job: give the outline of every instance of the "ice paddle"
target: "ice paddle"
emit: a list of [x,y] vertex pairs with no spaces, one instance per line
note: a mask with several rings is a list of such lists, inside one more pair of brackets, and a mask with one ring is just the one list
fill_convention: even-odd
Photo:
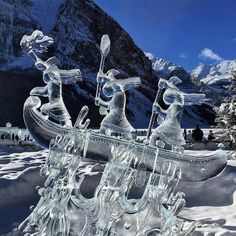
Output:
[[96,101],[97,98],[100,98],[100,95],[102,86],[102,82],[98,79],[99,77],[99,73],[103,72],[104,68],[104,64],[106,56],[107,56],[110,51],[110,40],[108,35],[106,34],[102,36],[100,46],[101,59],[100,64],[99,71],[97,75],[97,85],[95,101],[95,105],[98,105]]
[[[152,112],[148,128],[146,137],[146,141],[148,141],[150,137],[152,128],[153,128],[154,122],[156,118],[156,113],[155,113],[153,108],[152,110]],[[154,101],[153,106],[154,109],[154,105],[159,101],[162,93],[163,88],[161,87],[159,87]]]

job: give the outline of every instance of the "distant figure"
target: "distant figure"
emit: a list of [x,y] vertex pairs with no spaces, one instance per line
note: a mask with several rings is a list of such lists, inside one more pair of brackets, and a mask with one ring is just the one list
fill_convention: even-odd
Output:
[[198,126],[197,124],[196,129],[193,130],[192,136],[195,141],[202,141],[203,137],[203,131],[199,128],[199,124]]
[[185,128],[183,134],[185,140],[186,140],[187,134],[187,130]]
[[193,142],[192,132],[193,131],[189,130],[186,136],[186,142],[190,142],[189,143]]
[[215,135],[211,129],[208,134],[208,140],[210,141],[215,139]]

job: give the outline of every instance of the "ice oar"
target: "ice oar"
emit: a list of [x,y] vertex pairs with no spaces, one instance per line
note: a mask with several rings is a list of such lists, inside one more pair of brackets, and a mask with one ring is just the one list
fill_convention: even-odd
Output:
[[[152,112],[148,128],[146,139],[148,141],[150,137],[152,128],[153,128],[153,125],[156,118],[156,114],[153,110],[155,109],[152,108]],[[162,88],[159,87],[154,101],[153,106],[154,108],[154,106],[160,99],[162,91]]]
[[[99,72],[103,72],[105,59],[108,54],[110,50],[110,43],[111,45],[110,41],[109,36],[106,34],[102,36],[100,46],[101,59],[100,63]],[[102,84],[99,80],[98,82],[98,76],[100,75],[97,75],[97,85],[95,101],[95,105],[99,105],[97,104],[96,103],[96,99],[100,97],[101,90],[102,86]]]

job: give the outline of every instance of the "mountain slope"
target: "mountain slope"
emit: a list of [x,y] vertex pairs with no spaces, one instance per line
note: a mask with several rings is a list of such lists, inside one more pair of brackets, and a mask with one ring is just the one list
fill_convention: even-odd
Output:
[[[42,30],[54,38],[55,42],[53,46],[49,48],[49,51],[45,58],[54,55],[58,57],[60,63],[59,67],[64,69],[79,68],[82,70],[83,82],[76,85],[67,85],[63,86],[63,97],[74,122],[81,107],[86,104],[90,107],[89,115],[91,119],[91,127],[98,127],[103,117],[98,114],[98,108],[94,104],[94,99],[96,87],[96,74],[98,70],[100,61],[100,55],[99,48],[100,40],[103,34],[109,34],[111,41],[111,51],[106,60],[105,65],[105,71],[112,68],[117,68],[120,72],[119,78],[123,78],[135,76],[140,76],[142,81],[141,85],[137,90],[133,89],[127,92],[127,107],[126,111],[129,119],[134,127],[147,127],[151,112],[152,103],[155,97],[159,76],[157,72],[152,69],[152,63],[145,55],[141,49],[137,47],[127,32],[123,30],[119,24],[102,10],[91,0],[45,0],[43,5],[39,5],[43,1],[35,0],[20,0],[16,1],[1,1],[3,12],[0,16],[0,20],[4,22],[1,34],[2,51],[0,55],[0,125],[4,125],[8,120],[14,125],[23,126],[22,112],[23,104],[29,93],[33,87],[43,85],[42,76],[35,68],[31,60],[22,51],[19,45],[21,39],[24,34],[30,34],[36,29]],[[189,79],[188,73],[181,68],[176,67],[169,75],[180,75],[183,80],[181,87],[191,91],[196,91],[196,89]],[[200,124],[209,124],[206,119],[200,117],[202,112],[200,109],[195,109],[185,113],[184,119],[189,126],[195,125],[194,117],[199,119]],[[49,7],[50,13],[48,17],[45,13],[45,7]],[[15,30],[7,30],[12,27]]]
[[217,92],[223,94],[227,93],[227,91],[226,86],[230,84],[232,79],[232,71],[236,71],[236,60],[226,60],[214,65],[201,65],[197,67],[192,71],[191,76],[198,79],[199,80]]
[[[116,68],[121,72],[120,78],[132,76],[140,76],[142,80],[142,86],[137,90],[130,90],[127,95],[127,114],[132,123],[136,126],[147,126],[150,114],[152,101],[154,98],[157,86],[158,77],[153,73],[151,63],[145,55],[134,43],[130,36],[110,17],[91,1],[87,0],[78,1],[66,0],[61,3],[56,4],[46,0],[54,9],[49,10],[56,17],[48,17],[49,25],[54,24],[49,34],[55,39],[55,44],[49,50],[48,56],[56,55],[61,63],[59,66],[64,69],[75,68],[81,68],[84,82],[75,86],[69,85],[63,87],[65,102],[74,120],[76,119],[79,111],[83,105],[88,104],[91,109],[90,114],[92,122],[92,126],[98,126],[103,117],[98,114],[98,109],[94,104],[94,98],[96,87],[96,74],[99,68],[100,58],[99,45],[102,34],[108,33],[112,43],[111,52],[106,61],[105,69]],[[5,22],[6,27],[2,33],[7,39],[3,41],[5,51],[0,56],[1,66],[0,79],[3,85],[0,89],[0,105],[1,112],[0,121],[0,125],[4,124],[9,120],[15,125],[23,126],[22,112],[23,104],[31,89],[35,86],[43,85],[42,79],[40,73],[36,71],[30,59],[24,54],[19,46],[20,40],[24,34],[29,34],[36,29],[45,29],[45,23],[39,15],[43,7],[39,5],[40,1],[21,0],[16,2],[6,3],[2,9],[8,9],[4,12],[3,21],[10,14],[12,19]],[[10,27],[14,28],[14,31],[6,31]],[[24,10],[15,11],[21,6]],[[9,41],[8,37],[14,39]],[[13,112],[17,116],[12,116]]]

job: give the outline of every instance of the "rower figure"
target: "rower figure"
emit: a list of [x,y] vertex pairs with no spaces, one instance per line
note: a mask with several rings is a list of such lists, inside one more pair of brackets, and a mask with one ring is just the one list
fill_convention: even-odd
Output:
[[180,124],[184,108],[184,106],[196,105],[200,105],[205,97],[205,94],[187,94],[180,91],[176,86],[178,84],[182,82],[178,77],[174,76],[169,79],[169,81],[162,79],[160,79],[158,87],[162,89],[166,89],[163,95],[163,101],[170,107],[166,110],[162,109],[158,103],[154,104],[154,112],[158,114],[157,122],[159,125],[153,132],[150,138],[150,145],[156,145],[157,140],[158,141],[157,145],[163,148],[167,144],[171,145],[172,150],[176,151],[183,152],[183,147],[182,147],[185,143]]
[[44,61],[37,56],[36,52],[42,53],[47,50],[47,46],[53,42],[53,39],[47,36],[44,36],[41,31],[36,30],[29,36],[25,35],[21,41],[21,46],[24,50],[33,60],[37,69],[43,71],[43,80],[47,85],[43,87],[37,87],[33,89],[30,93],[30,95],[48,97],[50,103],[43,104],[40,109],[42,113],[49,116],[53,120],[58,122],[63,126],[72,127],[71,118],[65,106],[62,95],[62,84],[72,84],[82,80],[80,69],[62,70],[56,65],[57,61],[56,57],[52,57],[45,61]]
[[105,82],[102,89],[103,94],[107,97],[112,99],[110,101],[106,101],[100,98],[96,98],[96,103],[104,109],[108,111],[105,117],[102,121],[100,127],[100,132],[104,134],[108,134],[115,133],[120,135],[127,139],[132,139],[132,132],[134,132],[134,128],[131,125],[127,119],[125,112],[126,100],[126,96],[125,91],[131,88],[140,86],[141,81],[139,77],[128,78],[121,80],[116,79],[115,76],[120,73],[116,70],[112,69],[107,72],[106,74],[100,73],[98,79]]
[[55,59],[54,57],[44,61],[38,58],[35,65],[39,70],[43,71],[43,80],[47,85],[44,87],[37,87],[33,89],[30,93],[30,95],[48,97],[50,103],[43,104],[40,109],[42,113],[48,115],[52,119],[58,122],[63,126],[72,127],[71,118],[67,110],[63,100],[62,93],[62,83],[71,83],[74,77],[80,77],[81,80],[80,70],[77,69],[73,70],[60,70],[55,64]]

